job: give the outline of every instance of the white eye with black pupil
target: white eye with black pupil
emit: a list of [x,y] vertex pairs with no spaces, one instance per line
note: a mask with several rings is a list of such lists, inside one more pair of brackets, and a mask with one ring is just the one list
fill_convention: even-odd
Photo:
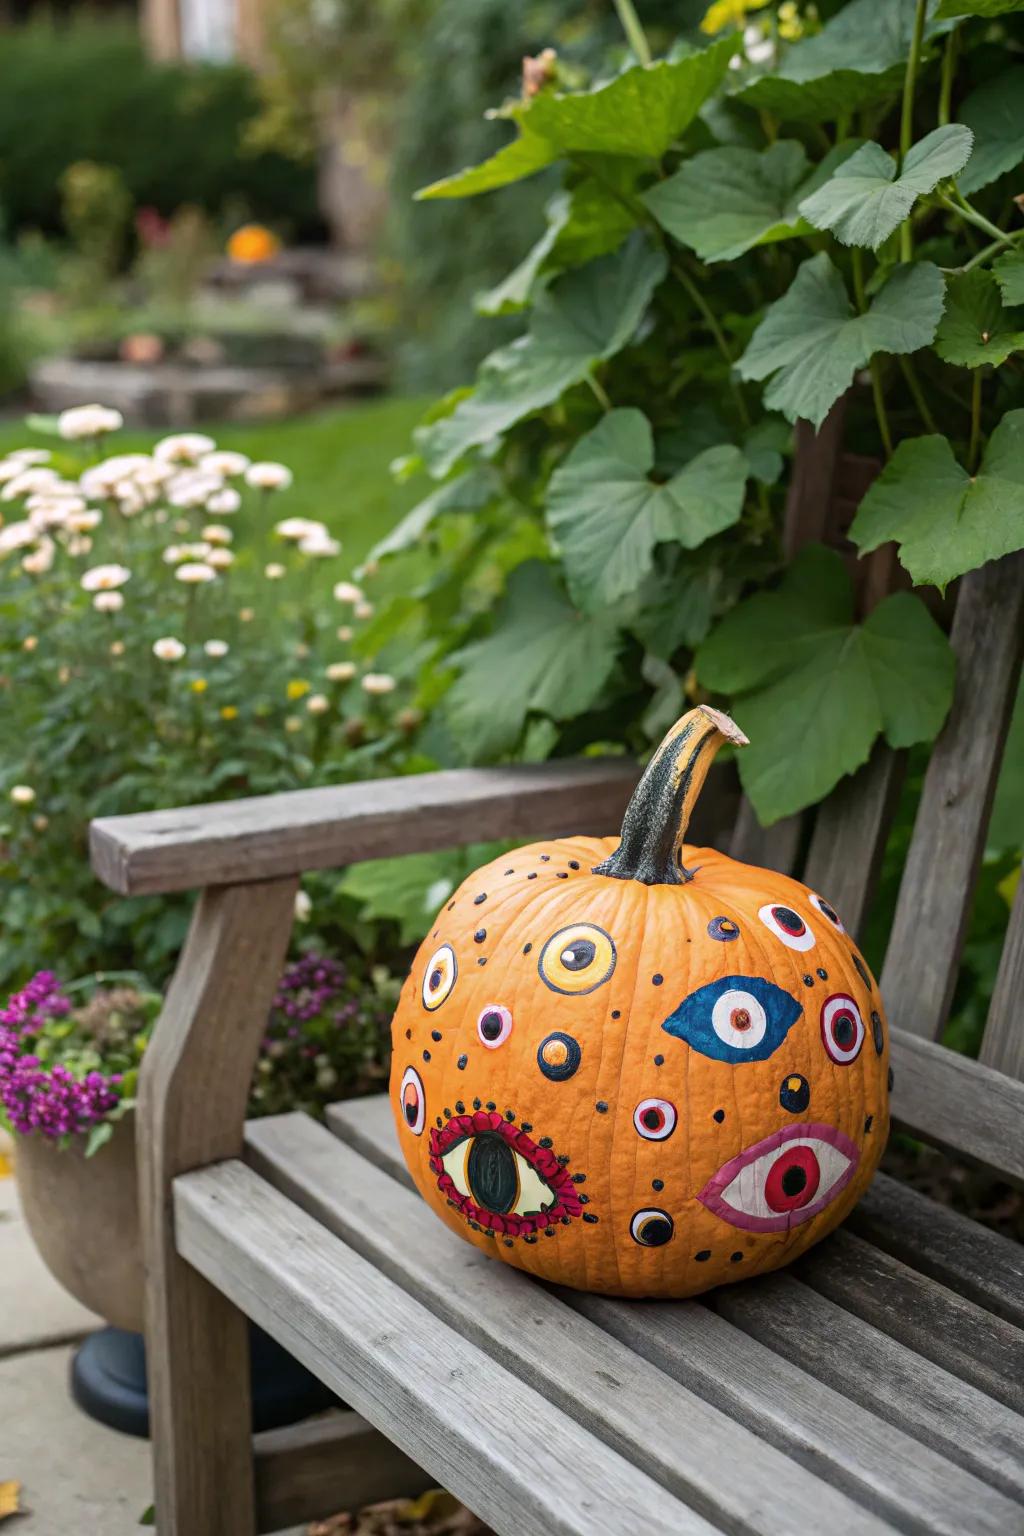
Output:
[[402,1121],[411,1133],[417,1136],[421,1135],[424,1129],[426,1109],[425,1102],[425,1095],[422,1082],[416,1070],[411,1066],[406,1069],[400,1087],[400,1101]]
[[677,1125],[677,1111],[670,1102],[659,1098],[648,1098],[641,1101],[634,1110],[633,1121],[635,1129],[643,1139],[655,1141],[667,1140]]
[[812,891],[809,895],[812,904],[841,934],[846,932],[844,925],[833,907],[825,900]]
[[790,907],[781,904],[769,903],[759,909],[758,916],[767,928],[788,947],[797,951],[806,951],[813,947],[816,941],[813,932],[800,915]]
[[751,992],[739,989],[734,989],[722,993],[714,1003],[711,1014],[712,1029],[723,1044],[734,1049],[746,1051],[754,1049],[764,1038],[767,1027],[767,1014],[763,1005]]
[[822,1004],[820,1024],[823,1044],[831,1060],[840,1065],[848,1065],[859,1055],[865,1036],[865,1027],[857,1003],[847,994],[833,994]]
[[424,1007],[429,1011],[433,1011],[441,1006],[451,993],[458,975],[458,968],[455,954],[451,946],[446,944],[437,949],[429,959],[424,972],[422,986],[422,999]]

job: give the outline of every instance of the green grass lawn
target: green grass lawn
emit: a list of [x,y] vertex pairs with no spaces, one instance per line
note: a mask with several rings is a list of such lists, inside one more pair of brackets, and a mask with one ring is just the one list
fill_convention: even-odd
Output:
[[[294,472],[294,484],[281,504],[287,515],[306,516],[324,521],[343,544],[345,566],[356,565],[423,492],[421,487],[395,486],[388,472],[390,461],[410,448],[412,430],[424,408],[424,402],[396,397],[339,407],[279,422],[202,426],[221,446],[236,448],[253,458],[283,461]],[[21,446],[55,447],[55,440],[32,432],[17,420],[0,423],[0,455]],[[147,449],[164,433],[124,431],[111,440],[110,453]]]

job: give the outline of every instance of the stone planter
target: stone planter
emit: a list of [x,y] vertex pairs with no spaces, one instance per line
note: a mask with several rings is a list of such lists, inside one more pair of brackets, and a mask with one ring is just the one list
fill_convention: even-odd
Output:
[[139,1333],[143,1326],[143,1277],[138,1220],[134,1116],[129,1115],[115,1127],[113,1138],[90,1160],[84,1157],[84,1139],[79,1138],[71,1148],[61,1150],[41,1136],[15,1137],[15,1167],[19,1194],[27,1226],[40,1253],[53,1275],[77,1300],[118,1328]]

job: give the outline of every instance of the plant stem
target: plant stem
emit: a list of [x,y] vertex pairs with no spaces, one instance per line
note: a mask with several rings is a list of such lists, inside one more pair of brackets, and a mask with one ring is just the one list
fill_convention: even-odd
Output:
[[934,417],[926,400],[909,357],[905,355],[900,355],[898,361],[905,380],[913,398],[919,415],[927,432],[935,434],[938,430]]
[[[871,380],[875,414],[879,432],[887,460],[891,458],[893,450],[892,437],[884,398],[879,365],[877,357],[873,356],[868,363]],[[852,263],[855,297],[859,313],[863,313],[868,309],[863,274],[863,260],[861,248],[854,247],[852,251]]]
[[720,352],[728,367],[729,384],[734,396],[742,424],[747,427],[751,424],[749,413],[741,386],[732,373],[734,361],[727,341],[714,314],[707,304],[696,285],[682,266],[677,263],[672,263],[672,270],[699,311],[713,337]]
[[1002,244],[1012,244],[1012,239],[972,206],[960,193],[956,192],[952,198],[942,193],[938,194],[938,200],[941,205],[977,228],[990,235],[992,239]]
[[981,399],[982,369],[979,367],[973,371],[971,401],[971,429],[968,456],[968,471],[972,476],[976,473],[979,457],[981,430]]
[[1006,236],[1001,239],[993,242],[976,253],[961,267],[953,269],[942,269],[960,272],[967,272],[982,264],[1005,247],[1014,245],[1016,239],[1012,236]]
[[632,0],[614,0],[615,8],[624,33],[631,49],[642,66],[649,67],[653,61],[649,45]]
[[951,115],[951,99],[959,32],[958,27],[954,27],[949,33],[943,54],[938,115],[939,126],[944,126],[949,123]]
[[[927,0],[916,0],[914,27],[905,77],[901,112],[899,156],[898,164],[901,169],[912,142],[914,98],[918,63],[922,47],[927,7]],[[900,255],[902,261],[910,261],[912,257],[912,230],[909,220],[904,220],[900,228]]]
[[612,403],[607,393],[593,373],[587,373],[586,381],[604,411],[609,412],[612,408]]

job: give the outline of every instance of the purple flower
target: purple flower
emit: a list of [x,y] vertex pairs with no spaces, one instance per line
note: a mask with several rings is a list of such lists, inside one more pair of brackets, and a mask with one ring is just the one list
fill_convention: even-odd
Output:
[[79,1082],[67,1066],[57,1063],[47,1068],[31,1048],[48,1021],[66,1017],[72,1007],[52,972],[40,972],[21,991],[10,998],[6,1009],[0,1010],[0,1101],[13,1129],[20,1134],[39,1133],[53,1139],[80,1134],[105,1119],[119,1101],[121,1076],[91,1071]]

